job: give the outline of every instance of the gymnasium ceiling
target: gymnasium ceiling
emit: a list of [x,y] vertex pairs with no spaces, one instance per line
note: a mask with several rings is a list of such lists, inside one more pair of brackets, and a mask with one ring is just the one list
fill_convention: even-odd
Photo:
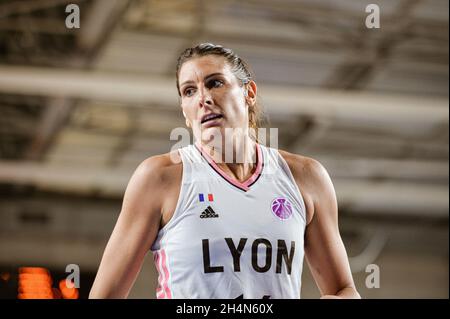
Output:
[[[184,126],[175,87],[174,64],[178,54],[186,47],[196,43],[208,41],[231,47],[252,65],[270,127],[279,127],[279,147],[316,158],[326,166],[335,183],[341,207],[351,212],[441,216],[448,218],[449,111],[448,107],[449,37],[448,0],[377,0],[381,10],[381,29],[367,29],[364,24],[366,15],[365,8],[372,1],[350,0],[204,1],[200,0],[138,1],[105,0],[87,1],[30,0],[12,1],[0,1],[0,184],[4,187],[29,186],[47,191],[120,198],[132,171],[147,156],[169,151],[174,142],[169,139],[172,128]],[[81,11],[81,29],[65,28],[65,8],[68,3],[78,3]]]

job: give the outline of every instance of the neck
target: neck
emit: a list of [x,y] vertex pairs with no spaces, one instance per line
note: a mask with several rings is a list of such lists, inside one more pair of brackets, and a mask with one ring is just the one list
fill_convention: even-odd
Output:
[[256,144],[248,135],[244,138],[235,138],[231,141],[220,144],[222,145],[210,144],[203,144],[199,142],[197,144],[201,147],[202,151],[209,155],[220,168],[227,173],[232,176],[237,180],[242,182],[248,179],[253,173],[257,166],[257,161],[262,159],[257,159]]

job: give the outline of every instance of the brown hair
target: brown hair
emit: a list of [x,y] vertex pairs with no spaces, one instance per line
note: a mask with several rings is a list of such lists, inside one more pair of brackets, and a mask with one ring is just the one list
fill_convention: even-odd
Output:
[[[202,43],[190,48],[185,49],[178,58],[176,68],[176,82],[178,93],[181,96],[179,84],[179,73],[181,68],[184,63],[191,59],[208,55],[215,55],[224,57],[231,67],[231,70],[243,86],[252,80],[252,75],[248,64],[230,49],[224,47],[219,45],[215,45],[211,43]],[[253,105],[249,105],[249,127],[256,130],[260,127],[262,120],[262,110],[258,102]]]

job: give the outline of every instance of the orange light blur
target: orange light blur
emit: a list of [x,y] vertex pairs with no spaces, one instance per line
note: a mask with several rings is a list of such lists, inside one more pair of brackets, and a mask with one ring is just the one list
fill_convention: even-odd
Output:
[[45,268],[41,267],[20,267],[19,270],[19,274],[43,274],[50,275],[49,271]]
[[64,279],[59,282],[59,287],[63,298],[66,299],[78,299],[79,296],[78,289],[74,287],[74,285],[71,281],[68,286],[65,279]]
[[11,274],[8,272],[3,272],[1,273],[0,274],[0,279],[6,282],[9,281],[10,277],[11,279]]
[[79,294],[78,289],[74,287],[74,283],[69,281],[69,285],[66,285],[66,279],[60,280],[59,283],[59,288],[52,288],[53,281],[49,271],[45,268],[41,267],[19,267],[18,284],[18,299],[79,299]]
[[18,299],[54,299],[54,294],[52,288],[52,279],[48,270],[44,268],[40,267],[19,267],[18,284]]

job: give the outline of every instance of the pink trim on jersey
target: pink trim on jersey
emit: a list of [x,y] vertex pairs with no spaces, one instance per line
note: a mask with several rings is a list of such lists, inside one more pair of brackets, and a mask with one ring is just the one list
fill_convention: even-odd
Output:
[[259,144],[256,144],[257,158],[257,166],[255,170],[255,171],[249,179],[242,184],[248,187],[258,178],[261,173],[263,165],[263,158],[261,153],[261,149]]
[[168,286],[169,277],[169,273],[166,262],[166,253],[163,249],[155,253],[155,263],[157,270],[159,274],[158,281],[158,286],[156,290],[156,297],[159,299],[166,299],[164,298],[172,299],[172,294],[170,289]]
[[164,290],[166,294],[166,298],[171,299],[172,299],[172,295],[170,290],[168,286],[169,276],[169,272],[166,263],[166,254],[164,249],[161,250],[162,256],[162,267],[165,277],[165,283],[163,287]]
[[230,183],[239,188],[247,192],[250,188],[249,186],[258,178],[262,171],[263,163],[260,145],[256,142],[257,160],[257,166],[254,173],[244,182],[240,182],[235,179],[230,177],[216,164],[214,160],[207,152],[199,142],[195,144],[199,150],[202,155],[212,167],[215,171]]
[[158,286],[156,290],[156,297],[159,299],[164,298],[164,290],[162,289],[163,275],[161,269],[159,253],[158,251],[154,253],[154,257],[155,265],[159,275],[158,278]]

